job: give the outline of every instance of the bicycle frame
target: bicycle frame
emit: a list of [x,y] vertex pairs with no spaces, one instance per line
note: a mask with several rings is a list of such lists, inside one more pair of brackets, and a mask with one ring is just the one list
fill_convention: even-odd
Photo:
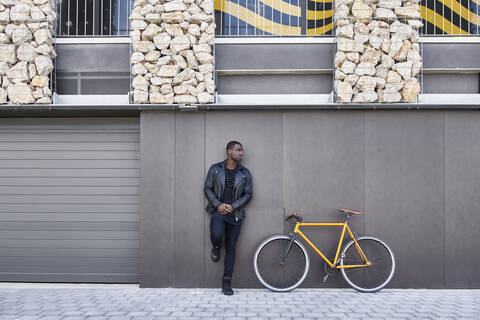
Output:
[[[370,265],[370,263],[360,247],[346,221],[343,223],[304,223],[297,221],[294,228],[293,233],[298,234],[319,254],[331,268],[343,269],[344,268],[353,268],[366,267]],[[339,242],[333,263],[309,240],[307,236],[303,234],[299,228],[303,226],[326,227],[328,226],[343,227],[340,237]],[[364,264],[354,265],[349,265],[337,266],[338,261],[341,248],[346,230],[350,236],[353,240],[356,248],[362,258],[365,262]]]

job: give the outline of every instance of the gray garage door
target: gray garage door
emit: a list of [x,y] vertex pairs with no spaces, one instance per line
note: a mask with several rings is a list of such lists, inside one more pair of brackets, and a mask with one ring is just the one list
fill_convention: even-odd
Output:
[[0,119],[0,281],[65,282],[107,282],[130,283],[138,282],[139,208],[139,118],[79,118],[17,119]]

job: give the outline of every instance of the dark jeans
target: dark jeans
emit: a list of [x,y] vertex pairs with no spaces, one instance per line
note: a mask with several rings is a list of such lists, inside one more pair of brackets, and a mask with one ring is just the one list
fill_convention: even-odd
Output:
[[210,238],[213,246],[220,246],[223,237],[225,236],[225,248],[224,271],[224,276],[232,276],[233,272],[234,265],[235,259],[235,253],[237,240],[241,229],[242,224],[231,224],[224,221],[222,217],[219,213],[216,212],[212,214],[210,225]]

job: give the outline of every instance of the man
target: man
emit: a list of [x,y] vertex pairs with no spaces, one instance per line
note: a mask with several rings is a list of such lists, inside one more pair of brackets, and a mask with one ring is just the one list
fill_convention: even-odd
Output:
[[237,240],[240,232],[244,215],[244,207],[250,200],[252,196],[252,178],[249,170],[240,164],[243,154],[243,148],[241,143],[236,141],[230,141],[226,146],[227,158],[225,161],[212,165],[209,170],[206,179],[204,187],[204,191],[209,203],[206,210],[211,213],[210,232],[210,237],[212,245],[211,257],[214,262],[218,261],[220,257],[220,246],[222,238],[225,236],[225,248],[224,271],[222,283],[222,293],[229,295],[233,294],[231,283],[235,258],[235,252]]

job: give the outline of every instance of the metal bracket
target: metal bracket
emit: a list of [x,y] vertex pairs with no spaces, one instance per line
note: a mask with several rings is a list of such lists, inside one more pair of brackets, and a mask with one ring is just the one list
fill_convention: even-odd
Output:
[[179,105],[179,110],[183,112],[194,112],[198,111],[198,106],[194,105]]

